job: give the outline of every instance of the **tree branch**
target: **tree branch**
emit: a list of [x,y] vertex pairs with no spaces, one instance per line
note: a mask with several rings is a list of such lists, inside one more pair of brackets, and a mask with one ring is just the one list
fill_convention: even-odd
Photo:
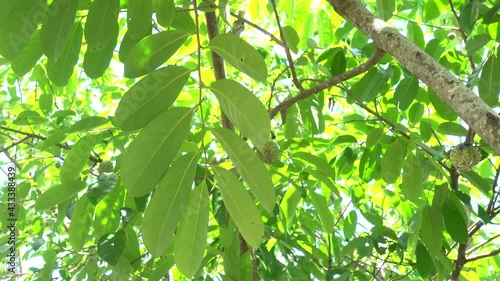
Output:
[[373,40],[375,45],[390,54],[431,89],[465,121],[496,153],[500,155],[500,119],[497,113],[463,84],[444,67],[389,25],[377,18],[358,0],[328,0],[335,10],[339,14]]
[[500,254],[500,249],[497,249],[489,253],[480,254],[476,256],[466,259],[465,263],[466,263],[478,260],[484,258],[491,257]]

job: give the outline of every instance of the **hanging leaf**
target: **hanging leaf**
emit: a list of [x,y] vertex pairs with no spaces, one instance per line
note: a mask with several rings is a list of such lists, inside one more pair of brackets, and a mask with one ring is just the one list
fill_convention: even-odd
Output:
[[344,221],[344,228],[343,226],[344,236],[346,240],[347,240],[351,239],[354,235],[356,230],[357,224],[357,214],[355,210],[351,210],[353,211],[350,211],[347,217]]
[[78,132],[87,131],[105,124],[109,122],[109,119],[103,117],[97,116],[91,116],[89,117],[85,117],[78,121],[73,124],[70,128],[68,132],[71,133]]
[[97,205],[102,199],[114,189],[117,183],[118,177],[114,172],[101,172],[98,177],[98,182],[87,191],[87,198],[93,205]]
[[265,209],[271,214],[276,203],[276,196],[274,186],[270,175],[267,169],[256,153],[238,136],[229,130],[224,128],[213,128],[211,131],[220,143],[225,151],[233,162],[236,168],[243,178],[248,184],[253,193]]
[[468,242],[468,237],[467,224],[464,219],[457,206],[450,199],[446,199],[443,204],[443,217],[445,224],[446,230],[455,241],[460,243],[464,243],[464,244]]
[[221,34],[212,39],[209,44],[208,47],[219,55],[231,65],[254,79],[265,84],[267,77],[267,67],[263,58],[252,46],[239,37],[228,33],[226,34]]
[[140,40],[133,39],[127,34],[129,33],[125,33],[125,34],[122,38],[119,49],[119,58],[120,62],[124,63],[130,52],[130,51]]
[[42,55],[42,51],[40,41],[40,30],[36,30],[30,40],[27,46],[24,50],[16,59],[12,61],[11,67],[14,72],[19,76],[23,76],[31,70],[36,64]]
[[412,77],[401,80],[398,85],[395,91],[394,96],[394,104],[398,106],[402,110],[406,110],[410,105],[413,101],[416,96],[417,96],[419,88],[418,82],[418,78],[412,75]]
[[185,32],[189,34],[195,34],[196,30],[195,23],[189,11],[184,10],[176,8],[173,21],[172,22],[170,26],[178,30]]
[[328,208],[328,206],[325,199],[322,195],[318,194],[313,191],[310,192],[310,198],[311,196],[312,203],[324,229],[327,233],[333,233],[334,227],[335,227],[335,223],[333,219],[333,217]]
[[317,13],[316,15],[318,36],[319,36],[319,43],[320,47],[325,48],[329,46],[333,40],[333,32],[334,28],[332,26],[331,20],[329,15],[322,9],[320,9]]
[[64,183],[52,187],[40,195],[36,201],[35,206],[35,211],[42,211],[50,208],[65,201],[70,198],[74,196],[81,190],[86,187],[86,183],[81,181],[72,181]]
[[175,13],[175,1],[173,0],[159,0],[158,5],[156,11],[156,18],[159,24],[164,27],[169,27],[172,23],[174,19]]
[[423,278],[427,278],[429,276],[435,271],[435,267],[433,259],[423,244],[419,243],[416,248],[417,269],[420,274]]
[[282,30],[285,38],[285,41],[290,50],[294,53],[298,53],[298,45],[300,41],[300,38],[297,32],[293,27],[289,26],[283,26]]
[[500,82],[498,78],[500,75],[500,65],[498,59],[492,54],[487,60],[482,69],[478,87],[480,96],[488,105],[493,106],[497,104],[498,102],[500,91]]
[[412,202],[417,203],[420,196],[422,192],[424,187],[423,180],[423,176],[422,165],[416,156],[410,153],[404,162],[403,167],[403,176],[402,180],[401,189],[405,197]]
[[151,33],[152,24],[151,19],[153,11],[153,0],[136,0],[128,2],[127,15],[127,23],[128,33],[130,37],[134,39],[139,40]]
[[108,45],[110,41],[114,40],[113,35],[115,35],[115,30],[118,29],[118,15],[120,7],[120,0],[94,0],[88,12],[85,27],[85,38],[89,48],[91,48],[97,51],[101,50]]
[[187,205],[187,210],[180,223],[176,236],[175,241],[174,256],[176,265],[181,272],[188,277],[193,276],[199,269],[205,252],[208,230],[209,208],[209,196],[206,183],[204,181],[191,191]]
[[30,110],[25,110],[18,114],[16,118],[13,122],[16,125],[32,125],[45,123],[47,120],[41,116],[38,112]]
[[398,179],[401,174],[401,170],[403,165],[404,156],[404,149],[400,141],[397,140],[390,144],[382,158],[381,166],[382,178],[388,183],[394,183]]
[[87,135],[76,142],[67,155],[63,164],[60,170],[60,178],[61,182],[68,182],[73,181],[78,178],[85,165],[89,159],[90,153],[95,144],[97,140],[97,136],[93,135]]
[[234,80],[222,79],[223,80],[218,80],[211,85],[210,88],[217,98],[223,111],[234,125],[240,128],[242,134],[250,139],[255,146],[259,149],[263,149],[269,139],[271,131],[269,114],[260,100],[243,86]]
[[142,229],[143,241],[148,250],[154,257],[158,257],[163,254],[167,247],[172,241],[174,232],[182,216],[191,210],[186,210],[188,196],[191,190],[194,179],[198,157],[198,153],[189,153],[180,157],[174,162],[160,182],[144,214]]
[[443,245],[442,236],[442,230],[443,230],[440,226],[435,224],[433,218],[434,214],[431,212],[431,208],[427,205],[422,208],[420,215],[421,219],[420,237],[423,242],[429,251],[430,252],[436,255],[442,250],[442,243]]
[[145,195],[153,190],[157,183],[163,176],[179,150],[189,130],[192,116],[192,110],[188,108],[173,108],[156,116],[141,132],[128,147],[122,159],[121,174],[122,180],[130,195],[137,197]]
[[216,166],[212,167],[225,205],[230,215],[244,239],[252,248],[257,249],[261,243],[264,232],[264,227],[261,216],[252,199],[236,176],[231,172],[220,167]]
[[58,86],[63,87],[67,85],[73,73],[74,67],[78,61],[80,51],[82,42],[83,31],[80,22],[76,22],[73,27],[72,32],[66,43],[65,47],[57,60],[54,60],[49,58],[47,62],[47,73],[51,81]]
[[376,3],[377,11],[379,14],[381,19],[385,20],[383,21],[388,21],[392,16],[395,9],[395,1],[393,0],[377,0]]
[[184,86],[190,74],[190,70],[179,66],[168,66],[154,71],[142,79],[128,90],[122,98],[115,113],[116,124],[124,130],[134,130],[142,128],[152,119],[160,113],[168,109],[174,102]]
[[126,233],[122,228],[115,233],[110,233],[100,237],[97,243],[97,252],[99,256],[105,261],[112,265],[116,265],[123,253],[126,245],[127,239]]
[[125,76],[131,78],[139,77],[155,70],[159,66],[165,62],[179,49],[189,36],[186,32],[175,30],[164,31],[146,37],[139,41],[130,51],[124,63],[125,67]]
[[370,69],[352,88],[352,92],[354,96],[363,102],[369,102],[373,100],[377,96],[380,94],[386,85],[386,78],[375,68]]
[[5,14],[0,19],[1,22],[0,27],[0,55],[11,62],[19,56],[29,43],[30,39],[37,28],[39,23],[43,20],[47,4],[47,0],[24,0],[22,1],[10,1],[10,3],[4,2],[7,6],[9,4],[11,5],[10,9],[5,9]]
[[41,46],[44,53],[47,57],[53,60],[58,60],[64,49],[67,41],[70,37],[78,6],[78,1],[57,0],[53,0],[47,10],[47,15],[46,20],[43,24],[41,30]]
[[87,76],[94,79],[101,77],[109,66],[114,53],[114,49],[117,43],[117,39],[119,31],[117,25],[111,40],[103,49],[99,50],[92,48],[87,48],[84,58],[83,64],[83,68]]
[[89,233],[91,225],[95,206],[91,205],[85,194],[77,201],[71,220],[68,233],[69,235],[69,241],[72,247],[76,251],[82,251],[83,247],[88,240]]

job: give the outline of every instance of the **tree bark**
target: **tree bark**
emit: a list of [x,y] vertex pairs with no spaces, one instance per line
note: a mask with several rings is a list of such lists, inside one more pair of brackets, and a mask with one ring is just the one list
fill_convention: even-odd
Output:
[[376,18],[359,0],[328,0],[338,14],[372,39],[375,45],[390,54],[431,89],[463,119],[499,156],[500,154],[500,116],[482,100],[446,69],[412,42],[403,36],[396,30],[380,19]]

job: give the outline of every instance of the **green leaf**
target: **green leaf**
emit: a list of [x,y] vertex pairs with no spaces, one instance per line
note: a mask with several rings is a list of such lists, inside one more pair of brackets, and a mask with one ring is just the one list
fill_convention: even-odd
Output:
[[85,27],[85,38],[89,48],[91,48],[97,51],[101,50],[107,46],[110,41],[114,40],[113,36],[116,36],[115,31],[118,27],[118,15],[120,8],[120,0],[94,0],[88,12]]
[[313,155],[310,153],[304,152],[300,152],[300,151],[293,154],[293,158],[298,158],[308,163],[312,164],[317,171],[320,172],[326,176],[330,178],[335,178],[335,171],[333,168],[325,159],[318,156]]
[[87,76],[93,79],[97,79],[103,75],[109,66],[114,53],[114,49],[117,43],[118,32],[119,32],[117,25],[111,40],[103,49],[99,50],[92,48],[87,48],[84,58],[83,64],[83,68]]
[[50,133],[50,134],[43,142],[40,146],[41,151],[42,150],[45,150],[50,147],[57,144],[61,143],[66,137],[66,135],[64,132],[58,131],[54,131]]
[[30,110],[25,110],[18,114],[16,118],[13,122],[16,125],[30,125],[41,124],[46,122],[46,119],[41,116],[38,112]]
[[82,251],[83,247],[88,240],[89,233],[94,213],[94,206],[90,204],[88,200],[86,194],[80,198],[76,204],[71,220],[68,233],[69,235],[69,241],[71,245],[73,250],[78,251]]
[[[443,217],[445,224],[446,230],[455,241],[460,243],[464,243],[464,244],[468,242],[468,237],[467,224],[458,208],[454,202],[450,199],[446,199],[443,204]],[[464,208],[461,205],[460,208]]]
[[169,27],[172,23],[174,19],[175,15],[175,1],[173,0],[159,0],[158,5],[156,11],[156,18],[159,24],[164,27]]
[[384,132],[384,128],[383,127],[379,127],[371,130],[368,134],[366,138],[366,147],[369,148],[373,146],[379,142],[385,134]]
[[99,174],[97,183],[93,186],[87,191],[87,198],[93,205],[97,205],[102,199],[114,189],[117,183],[118,177],[114,172],[106,173],[108,172],[103,172]]
[[158,182],[163,176],[180,148],[190,128],[190,124],[193,113],[191,109],[187,108],[172,108],[155,117],[141,132],[128,147],[123,157],[121,167],[121,175],[123,183],[131,195],[137,197],[142,196],[152,191]]
[[42,51],[40,43],[40,30],[37,30],[30,39],[28,44],[24,50],[16,59],[12,61],[11,67],[14,72],[19,76],[23,76],[31,70],[36,64],[42,55]]
[[381,19],[383,19],[385,21],[389,20],[392,16],[395,9],[395,1],[393,0],[376,0],[376,3],[377,11],[379,14]]
[[52,60],[58,60],[63,51],[72,31],[78,6],[78,1],[57,0],[53,0],[47,10],[47,17],[41,28],[41,41],[40,41],[42,49],[45,55]]
[[231,65],[254,79],[265,84],[267,77],[267,67],[263,58],[258,51],[257,51],[249,44],[242,39],[232,34],[220,34],[211,40],[208,46],[210,49],[219,55]]
[[346,240],[350,240],[354,235],[356,230],[357,224],[357,214],[355,210],[351,210],[348,215],[344,221],[343,231],[344,233],[344,237]]
[[432,128],[428,120],[424,120],[419,123],[420,125],[420,134],[422,138],[423,141],[425,142],[429,141],[432,135]]
[[317,12],[316,16],[317,24],[317,28],[319,39],[319,43],[320,47],[325,48],[329,46],[333,40],[333,29],[330,17],[325,11],[325,10],[322,9]]
[[141,263],[137,262],[137,260],[141,258],[140,246],[136,232],[135,232],[133,227],[129,224],[126,228],[127,240],[126,246],[124,250],[123,255],[132,267],[135,270],[139,270],[137,269],[141,268]]
[[42,111],[46,114],[47,114],[52,110],[53,102],[53,95],[50,93],[42,93],[44,94],[40,95],[39,102],[39,106]]
[[[122,221],[122,217],[119,211],[124,205],[126,191],[123,185],[119,184],[106,196],[96,205],[95,211],[95,215],[94,220],[92,226],[95,236],[101,236],[111,232],[115,232]],[[90,201],[91,199],[88,194],[87,197]],[[141,212],[140,210],[137,211]]]
[[476,52],[482,49],[492,38],[487,34],[480,34],[473,37],[467,41],[465,47],[469,56],[473,55]]
[[141,39],[146,36],[150,34],[152,26],[151,19],[153,11],[153,0],[137,0],[128,2],[127,17],[127,23],[128,33],[131,38],[136,39]]
[[170,30],[157,33],[146,37],[139,41],[130,51],[124,63],[125,67],[125,76],[131,78],[139,77],[155,70],[159,66],[165,62],[179,49],[189,36],[190,35],[182,31],[174,30]]
[[95,144],[97,140],[97,136],[93,135],[88,135],[78,140],[67,155],[63,164],[60,170],[60,178],[61,182],[69,182],[79,178],[79,176],[85,165],[89,159],[91,151]]
[[128,90],[122,98],[116,110],[115,116],[117,125],[124,130],[136,130],[144,127],[149,121],[162,112],[166,111],[175,101],[185,84],[191,71],[181,66],[168,66],[154,71],[146,76]]
[[403,165],[403,161],[405,156],[404,153],[404,149],[402,145],[399,140],[397,140],[390,144],[382,158],[381,166],[382,178],[388,183],[394,183],[398,179],[401,174],[401,169]]
[[408,36],[407,34],[408,39],[416,44],[420,49],[424,50],[425,48],[425,42],[423,33],[420,27],[417,23],[413,22],[408,22],[407,24],[407,28]]
[[316,212],[319,217],[325,231],[330,234],[334,232],[335,223],[333,219],[333,217],[328,207],[327,203],[325,199],[322,195],[318,194],[311,190],[310,194],[311,200]]
[[500,5],[496,5],[489,9],[486,13],[483,18],[483,24],[490,24],[496,22],[498,22],[500,19],[498,12],[500,9]]
[[342,48],[334,48],[335,52],[333,54],[331,61],[330,70],[331,74],[335,76],[338,75],[343,74],[346,70],[346,63],[347,65],[345,54],[345,50]]
[[461,125],[457,123],[451,122],[442,122],[438,127],[437,131],[440,133],[447,135],[461,136],[465,136],[467,134],[467,130]]
[[63,87],[67,85],[73,73],[74,67],[77,64],[81,46],[82,42],[83,31],[80,22],[76,22],[73,27],[72,33],[68,39],[64,48],[62,52],[57,60],[55,60],[48,58],[47,67],[47,73],[51,81],[58,86]]
[[424,113],[425,109],[424,105],[418,101],[411,106],[409,111],[408,114],[408,121],[414,125],[419,124],[420,121]]
[[243,135],[249,138],[258,149],[263,149],[269,139],[271,131],[270,128],[270,120],[269,115],[261,101],[247,89],[243,86],[234,80],[223,79],[215,81],[210,87],[211,91],[215,94],[221,106],[222,110],[233,124],[238,127]]
[[429,98],[436,111],[438,115],[445,119],[449,121],[454,121],[456,120],[458,116],[456,112],[450,107],[440,98],[431,90],[428,91]]
[[197,153],[189,153],[180,157],[174,162],[160,182],[144,214],[142,229],[143,241],[149,252],[155,257],[162,255],[172,241],[174,232],[181,218],[185,213],[190,211],[187,207],[189,193],[194,180],[198,155]]
[[257,249],[261,242],[264,235],[264,227],[261,216],[252,199],[242,184],[233,173],[220,167],[212,166],[225,205],[230,215],[244,239],[252,248]]
[[489,196],[491,196],[491,184],[483,177],[479,175],[473,171],[468,171],[464,172],[460,172],[472,185],[476,187],[481,191],[482,191],[484,195]]
[[403,165],[403,176],[402,180],[401,189],[405,197],[412,202],[417,203],[420,196],[424,188],[423,180],[423,176],[422,165],[416,156],[414,156],[412,152],[407,157]]
[[13,1],[9,3],[3,2],[12,7],[9,9],[5,9],[5,14],[0,19],[0,55],[10,61],[14,60],[19,56],[29,43],[30,39],[37,28],[38,24],[44,19],[45,12],[47,5],[47,0],[25,0],[23,1]]
[[431,211],[431,207],[425,205],[422,209],[420,215],[422,220],[421,224],[420,233],[420,237],[423,242],[429,251],[435,255],[441,251],[443,242],[442,239],[442,228],[434,223],[433,216],[434,215]]
[[86,187],[86,183],[81,181],[72,181],[53,186],[39,196],[36,201],[35,206],[35,211],[41,211],[55,206],[56,205],[61,203],[74,196],[81,190]]
[[382,74],[378,72],[376,68],[373,68],[367,72],[352,88],[352,92],[354,96],[363,102],[369,102],[371,101],[382,92],[386,84],[386,78]]
[[423,278],[427,278],[429,276],[435,271],[435,267],[433,259],[423,244],[419,243],[417,246],[416,251],[417,265],[417,269],[419,273]]
[[133,39],[126,33],[123,37],[121,43],[120,42],[119,55],[119,60],[123,63],[125,62],[131,50],[140,40],[137,40]]
[[115,233],[110,233],[100,237],[97,243],[97,252],[99,256],[105,261],[112,265],[116,265],[120,259],[124,251],[127,241],[127,237],[126,233],[122,228]]
[[[470,1],[466,3],[460,15],[460,25],[462,29],[466,34],[470,34],[471,33],[473,29],[475,24],[479,17],[479,11],[480,5],[479,1]],[[432,2],[434,1],[430,1],[428,2]]]
[[256,153],[239,137],[234,133],[227,129],[223,128],[213,128],[211,131],[220,143],[225,151],[233,162],[236,168],[243,178],[248,184],[253,193],[265,209],[271,214],[276,203],[276,196],[273,183],[270,175],[267,169]]
[[174,18],[171,24],[171,27],[189,34],[195,34],[196,29],[194,20],[193,19],[189,11],[180,9],[176,9],[174,16]]
[[401,80],[398,85],[395,91],[394,96],[394,104],[398,106],[402,110],[406,110],[414,100],[418,93],[419,87],[418,78],[412,75],[412,77]]
[[206,183],[204,181],[191,191],[187,205],[187,210],[180,223],[176,236],[175,241],[174,256],[176,265],[181,272],[189,278],[197,272],[202,262],[206,246],[207,240],[209,213],[209,196]]
[[429,22],[437,18],[440,14],[440,10],[438,6],[434,0],[427,0],[424,5],[423,11],[424,21],[425,22]]
[[488,105],[493,106],[497,104],[500,91],[500,80],[498,79],[500,76],[500,65],[498,59],[492,54],[487,60],[482,69],[478,87],[479,95]]
[[282,28],[285,39],[285,41],[290,50],[295,53],[298,53],[298,45],[300,41],[300,38],[297,32],[293,27],[289,26],[283,26]]
[[97,116],[91,116],[89,117],[85,117],[78,121],[73,124],[70,128],[68,132],[71,133],[78,132],[87,131],[105,124],[109,122],[109,119],[103,117]]

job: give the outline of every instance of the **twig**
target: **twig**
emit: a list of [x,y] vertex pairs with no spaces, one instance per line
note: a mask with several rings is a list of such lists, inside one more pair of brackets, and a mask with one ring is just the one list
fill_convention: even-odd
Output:
[[484,258],[491,257],[500,254],[500,249],[497,249],[489,253],[486,253],[482,254],[466,259],[465,262],[466,263],[478,260]]

